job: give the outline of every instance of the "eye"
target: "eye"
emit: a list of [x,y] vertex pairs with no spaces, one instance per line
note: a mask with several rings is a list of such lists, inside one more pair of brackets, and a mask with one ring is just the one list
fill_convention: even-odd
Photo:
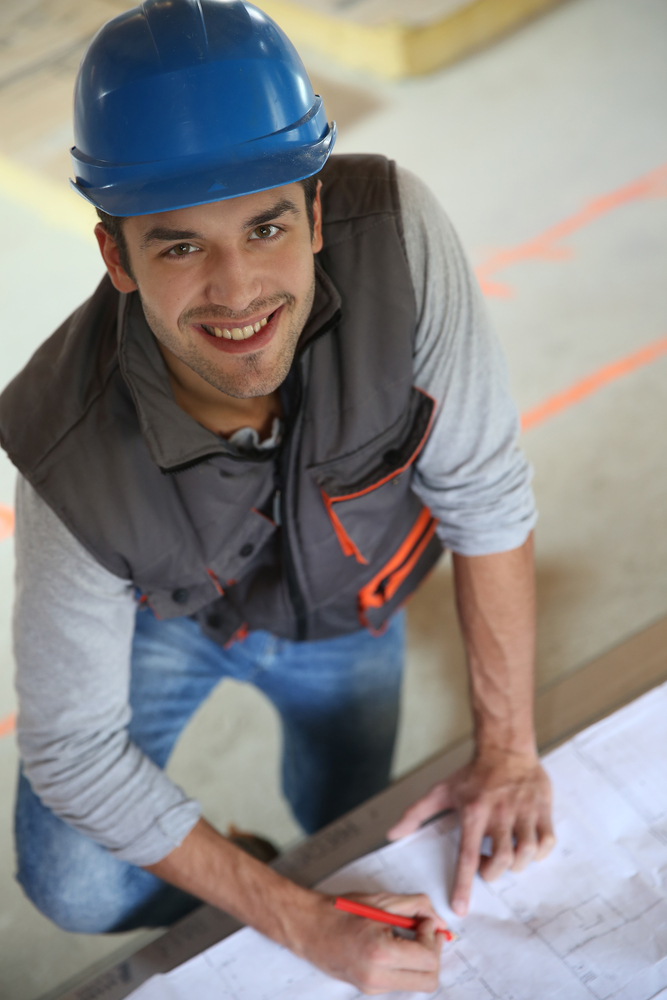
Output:
[[188,255],[193,252],[198,250],[200,248],[188,243],[181,243],[171,248],[166,254],[181,257]]
[[262,224],[254,229],[250,235],[249,239],[266,240],[272,238],[280,232],[280,228],[272,224]]

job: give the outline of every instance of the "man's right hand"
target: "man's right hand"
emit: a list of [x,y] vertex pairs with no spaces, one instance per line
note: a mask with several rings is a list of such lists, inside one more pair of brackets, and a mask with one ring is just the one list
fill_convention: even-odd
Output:
[[425,895],[395,895],[384,893],[350,897],[389,912],[419,919],[414,941],[397,937],[390,926],[335,909],[333,897],[301,887],[235,846],[201,818],[181,844],[160,861],[145,868],[160,878],[233,915],[333,977],[350,983],[367,995],[398,991],[430,993],[437,988],[442,936],[435,931],[447,928]]
[[439,960],[443,939],[437,931],[448,926],[436,913],[426,895],[394,895],[383,893],[369,895],[349,894],[349,898],[393,913],[417,918],[419,922],[413,941],[396,936],[390,926],[339,911],[333,906],[334,898],[313,892],[312,909],[308,906],[309,916],[296,931],[299,940],[294,950],[328,975],[350,983],[363,993],[371,995],[396,991],[433,993],[438,987]]

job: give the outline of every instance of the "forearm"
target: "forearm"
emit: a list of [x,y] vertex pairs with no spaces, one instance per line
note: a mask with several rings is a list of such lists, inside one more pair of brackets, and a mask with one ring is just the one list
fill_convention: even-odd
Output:
[[298,954],[303,952],[304,930],[325,898],[320,894],[304,889],[275,872],[271,868],[247,854],[220,834],[201,818],[180,845],[158,863],[145,867],[153,874],[233,916]]
[[[490,880],[499,876],[508,868],[517,871],[548,853],[554,842],[550,816],[551,793],[548,779],[537,758],[533,717],[535,631],[535,605],[532,536],[519,548],[502,553],[474,557],[454,556],[457,604],[468,660],[477,752],[472,762],[437,784],[405,813],[401,820],[387,833],[392,840],[412,832],[420,823],[444,809],[456,808],[461,820],[461,843],[451,903],[454,911],[463,916],[467,911],[475,872]],[[492,856],[480,856],[483,837],[491,838]]]
[[200,820],[181,845],[158,863],[146,868],[155,875],[224,910],[317,966],[329,975],[351,983],[364,992],[383,993],[398,990],[431,992],[437,987],[438,957],[442,941],[435,929],[447,927],[424,896],[394,896],[386,893],[358,897],[364,901],[392,912],[415,917],[419,920],[415,942],[393,937],[386,926],[339,911],[327,895],[299,887],[242,851],[223,837],[204,820]]
[[454,556],[454,565],[458,613],[467,654],[477,750],[480,754],[496,750],[520,754],[535,754],[535,739],[533,715],[535,636],[535,597],[532,534],[521,547],[507,552],[475,557]]

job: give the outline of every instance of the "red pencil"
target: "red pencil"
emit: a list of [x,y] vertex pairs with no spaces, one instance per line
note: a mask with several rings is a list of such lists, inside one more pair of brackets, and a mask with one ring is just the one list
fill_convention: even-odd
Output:
[[[337,909],[396,927],[413,931],[417,929],[419,923],[418,919],[390,913],[381,909],[347,899],[343,897],[336,897],[334,905]],[[442,934],[446,941],[453,941],[456,936],[453,932],[447,929],[437,929],[437,933]]]

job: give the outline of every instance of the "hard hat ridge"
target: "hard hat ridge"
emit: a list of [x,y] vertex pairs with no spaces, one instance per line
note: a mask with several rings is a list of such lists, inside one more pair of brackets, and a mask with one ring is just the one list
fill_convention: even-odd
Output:
[[75,145],[71,151],[76,179],[72,184],[83,197],[108,214],[122,216],[149,214],[237,196],[304,179],[321,170],[335,142],[335,124],[328,124],[321,97],[316,97],[299,56],[278,25],[246,0],[146,0],[142,4],[106,23],[92,41],[82,61],[75,89]]

